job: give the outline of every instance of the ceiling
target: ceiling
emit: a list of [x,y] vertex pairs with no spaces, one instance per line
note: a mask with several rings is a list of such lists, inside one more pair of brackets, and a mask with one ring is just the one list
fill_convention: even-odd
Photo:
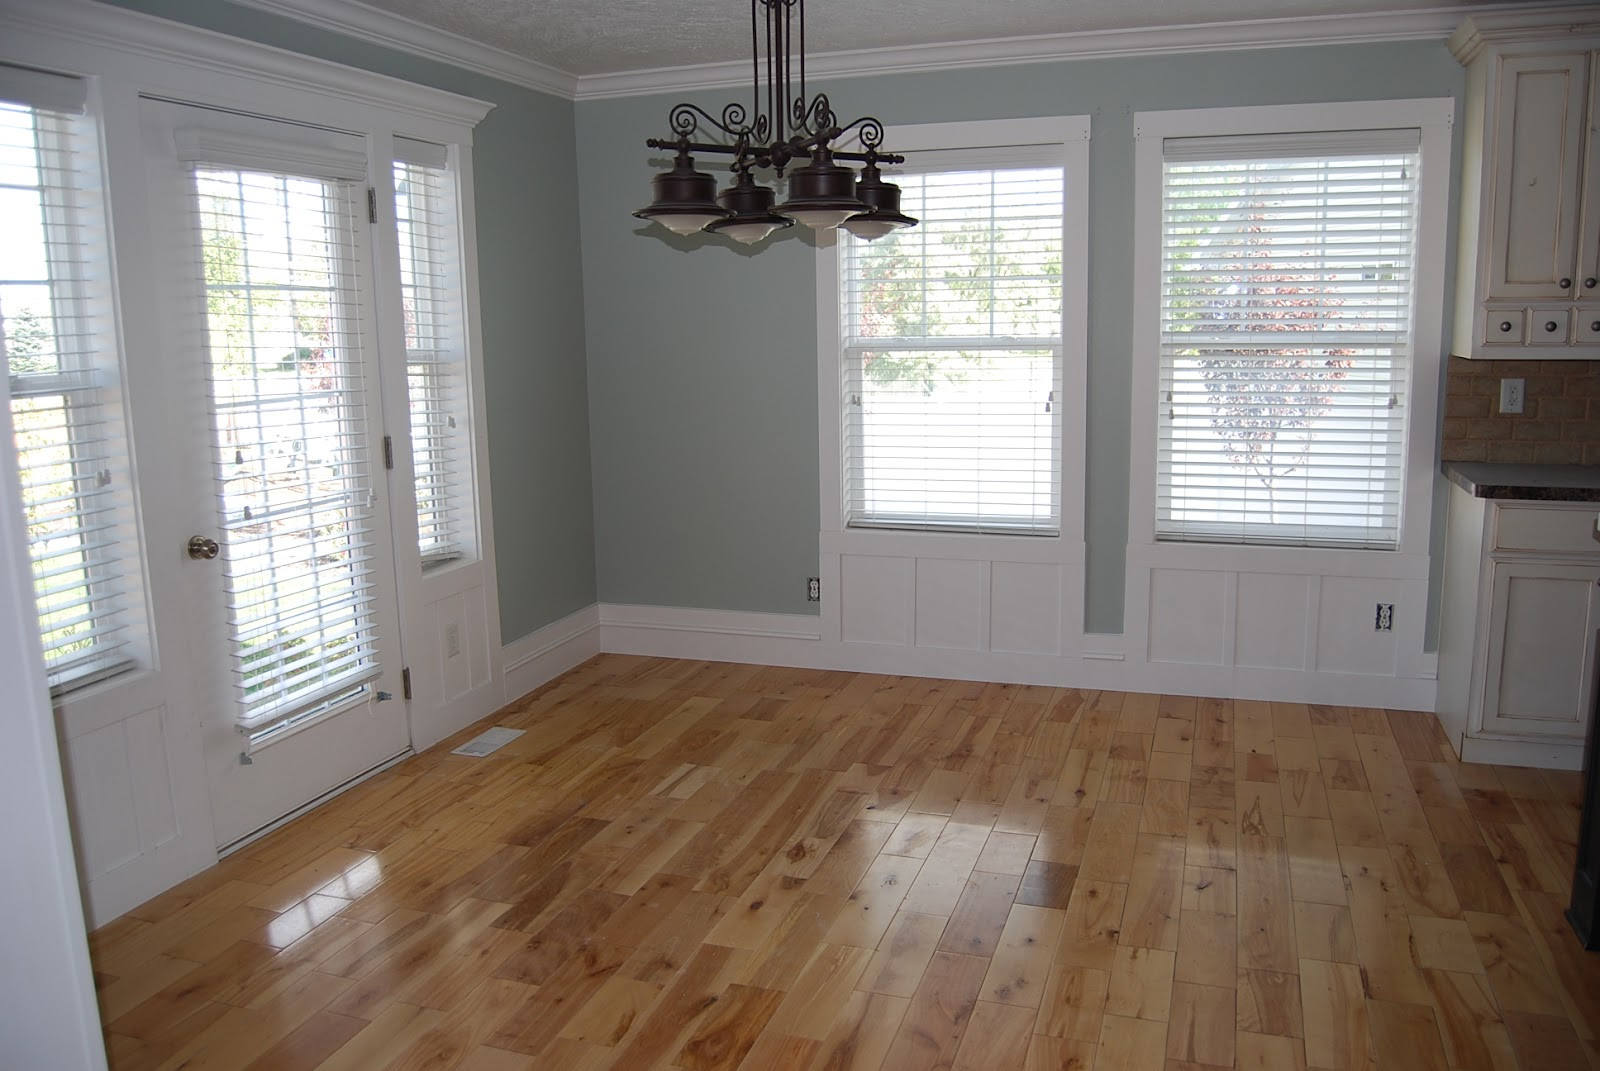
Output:
[[[746,0],[360,0],[367,6],[579,76],[743,60],[749,57],[749,7]],[[807,51],[812,54],[976,40],[1226,23],[1247,20],[1293,20],[1311,17],[1442,10],[1437,6],[1398,0],[809,0],[807,7]],[[1452,0],[1449,8],[1506,7],[1506,0]]]

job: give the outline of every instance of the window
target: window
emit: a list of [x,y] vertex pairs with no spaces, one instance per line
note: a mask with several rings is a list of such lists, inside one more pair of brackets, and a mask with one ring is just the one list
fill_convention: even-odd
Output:
[[467,432],[469,410],[461,297],[460,258],[454,184],[444,147],[396,138],[400,159],[393,164],[404,315],[412,460],[417,509],[418,545],[424,567],[460,558],[466,553],[474,514],[471,445]]
[[1421,133],[1412,129],[1165,139],[1161,146],[1160,291],[1155,533],[1160,540],[1393,549],[1398,545],[1405,474],[1407,391],[1414,355]]
[[114,334],[110,327],[109,255],[95,183],[96,143],[92,122],[83,115],[84,87],[75,80],[0,66],[0,249],[0,344],[6,357],[12,424],[48,678],[56,694],[133,666],[141,628],[138,540],[130,482]]
[[929,153],[930,164],[947,170],[919,170],[915,160],[893,178],[903,189],[903,210],[921,223],[871,242],[840,232],[843,518],[847,526],[1054,535],[1060,531],[1062,338],[1063,168],[1045,146],[1004,162],[958,161],[959,153]]

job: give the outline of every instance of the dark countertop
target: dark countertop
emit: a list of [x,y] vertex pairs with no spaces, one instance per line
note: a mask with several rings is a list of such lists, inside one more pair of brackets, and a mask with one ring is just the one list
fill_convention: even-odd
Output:
[[1512,464],[1459,462],[1445,462],[1441,468],[1450,481],[1478,498],[1506,500],[1600,502],[1600,466]]

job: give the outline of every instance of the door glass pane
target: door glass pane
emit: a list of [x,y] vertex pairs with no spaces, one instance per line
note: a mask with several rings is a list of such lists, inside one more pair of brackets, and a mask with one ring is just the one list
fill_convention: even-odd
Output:
[[248,171],[200,169],[195,172],[207,317],[207,352],[214,425],[215,467],[228,619],[242,726],[256,735],[310,716],[362,692],[377,672],[374,608],[373,492],[361,379],[355,235],[356,191],[351,183]]

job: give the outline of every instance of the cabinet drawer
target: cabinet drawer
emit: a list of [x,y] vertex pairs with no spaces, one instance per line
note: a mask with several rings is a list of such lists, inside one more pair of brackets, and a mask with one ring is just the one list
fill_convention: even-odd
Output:
[[1524,344],[1527,315],[1525,308],[1490,307],[1482,311],[1479,333],[1479,337],[1485,345],[1497,345],[1520,346]]
[[1600,506],[1579,509],[1530,506],[1501,506],[1496,511],[1494,549],[1509,551],[1538,551],[1571,554],[1600,555],[1600,545],[1594,538]]
[[1528,341],[1530,345],[1566,345],[1570,340],[1572,320],[1572,310],[1568,308],[1544,308],[1531,308],[1528,313],[1529,321],[1527,327]]
[[1600,308],[1580,308],[1575,312],[1579,319],[1576,330],[1577,341],[1581,344],[1591,344],[1600,343]]

